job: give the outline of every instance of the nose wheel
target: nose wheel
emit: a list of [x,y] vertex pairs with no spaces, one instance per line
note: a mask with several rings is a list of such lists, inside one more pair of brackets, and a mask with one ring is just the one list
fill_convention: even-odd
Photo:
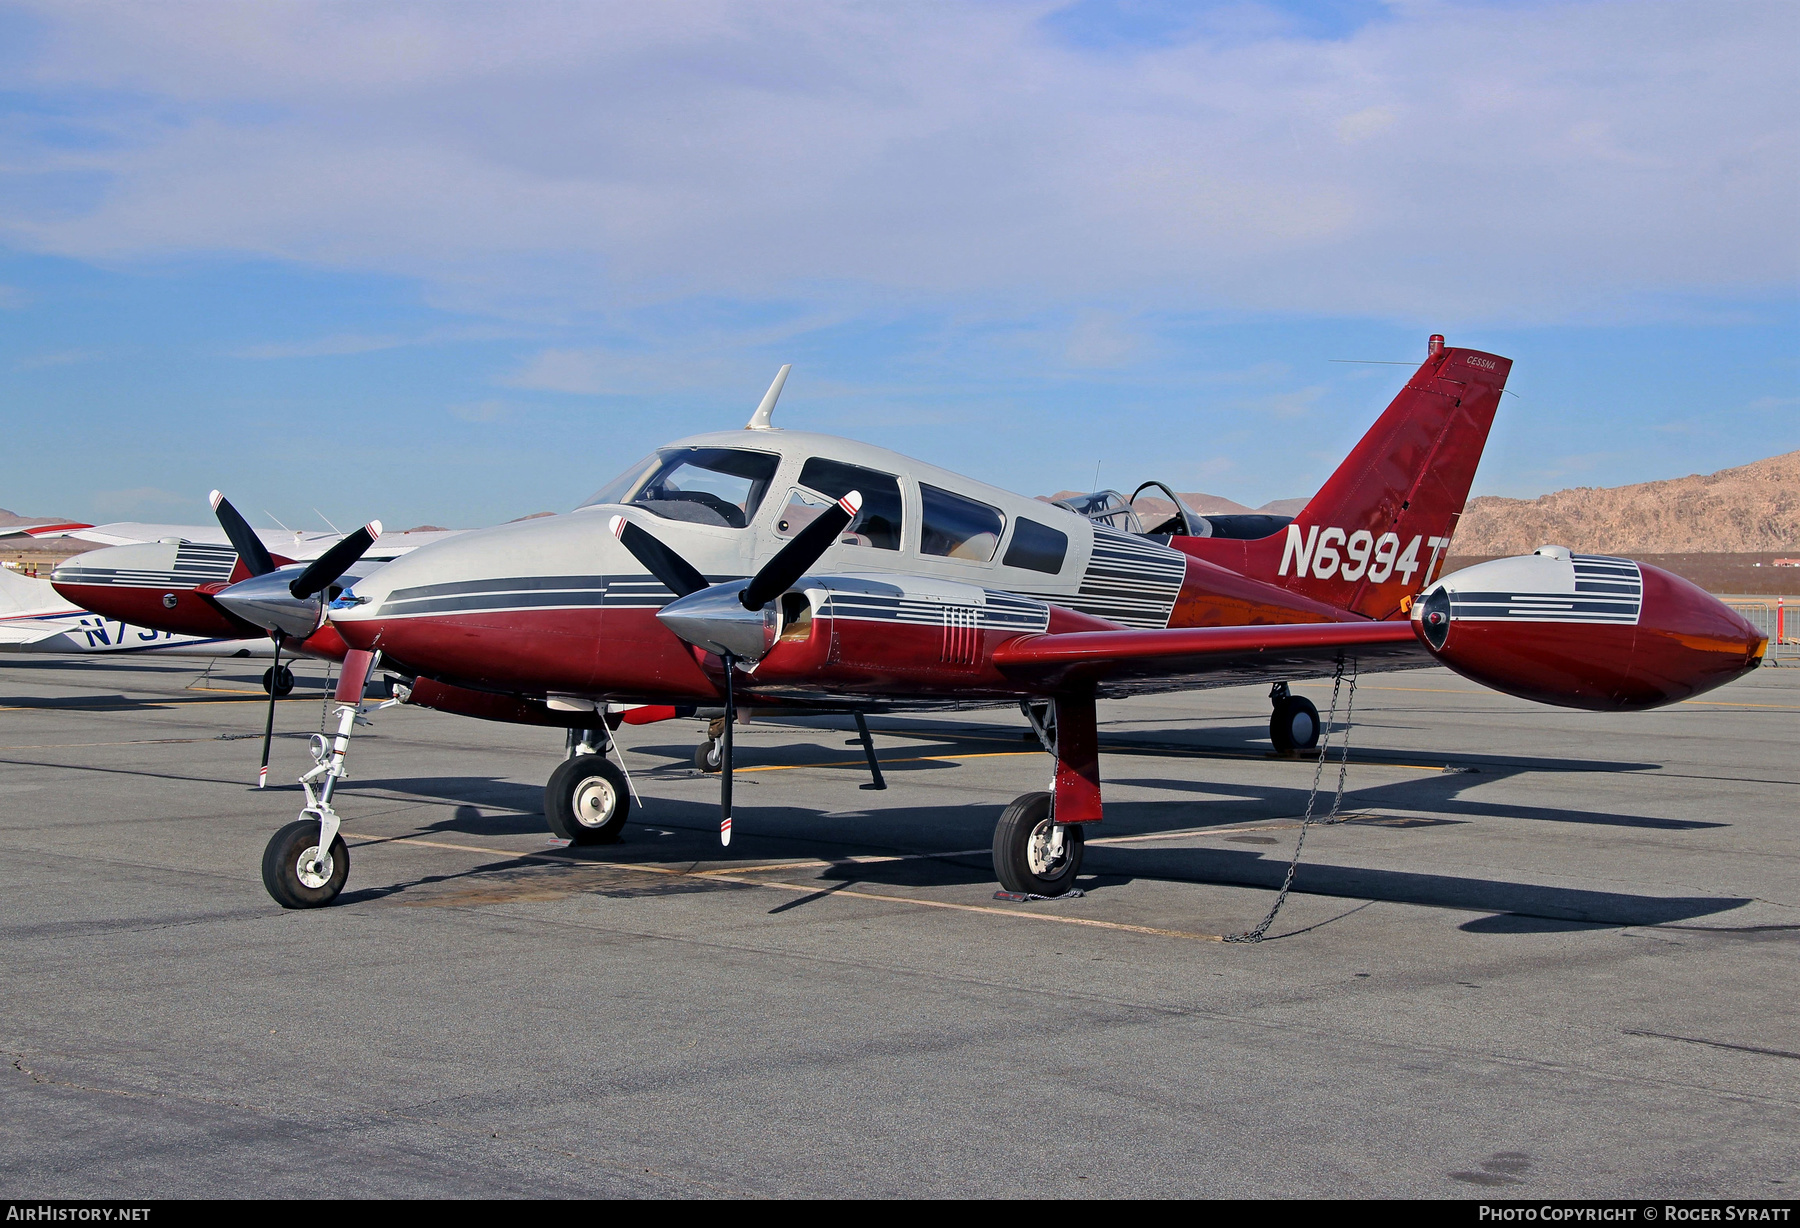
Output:
[[265,670],[261,680],[264,691],[278,697],[289,695],[294,688],[294,677],[290,668],[284,665],[278,665]]
[[993,858],[998,881],[1010,892],[1054,897],[1065,894],[1073,886],[1083,858],[1084,838],[1081,825],[1054,823],[1051,794],[1040,792],[1020,796],[1004,811],[994,831]]
[[303,819],[288,824],[276,832],[266,847],[262,865],[263,882],[270,895],[284,908],[295,909],[323,907],[331,903],[343,889],[348,876],[349,860],[347,848],[341,837],[333,833],[328,851],[321,856],[320,844],[321,824],[317,820]]
[[1270,740],[1278,753],[1289,754],[1316,746],[1323,726],[1316,708],[1307,698],[1290,694],[1286,683],[1277,683],[1271,692],[1272,710],[1269,727]]

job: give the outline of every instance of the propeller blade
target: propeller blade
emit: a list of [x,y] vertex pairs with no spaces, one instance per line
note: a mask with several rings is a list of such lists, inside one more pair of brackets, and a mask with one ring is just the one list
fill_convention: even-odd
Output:
[[733,729],[735,722],[735,709],[733,680],[736,658],[727,652],[722,658],[725,672],[725,713],[721,744],[721,815],[720,838],[722,847],[730,847],[732,832]]
[[863,500],[859,491],[851,491],[819,515],[763,566],[741,593],[740,600],[746,609],[758,610],[785,591],[816,562],[860,512]]
[[654,536],[621,516],[613,516],[609,526],[612,532],[645,568],[679,598],[709,587],[709,583],[703,575],[684,559]]
[[281,665],[280,658],[283,635],[278,631],[271,634],[274,644],[274,659],[270,674],[269,701],[267,712],[257,788],[265,788],[270,756],[277,687],[279,680]]
[[275,570],[275,564],[267,549],[247,522],[218,490],[212,490],[209,496],[210,503],[229,540],[252,576],[260,576]]
[[348,535],[309,565],[289,584],[289,591],[296,599],[306,599],[324,590],[360,559],[382,533],[380,520],[376,520]]

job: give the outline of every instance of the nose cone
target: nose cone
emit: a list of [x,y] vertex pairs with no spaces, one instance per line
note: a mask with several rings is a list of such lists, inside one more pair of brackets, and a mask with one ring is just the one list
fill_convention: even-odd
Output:
[[278,631],[291,638],[304,639],[319,627],[321,619],[321,600],[317,597],[295,598],[288,587],[303,568],[289,567],[239,582],[215,594],[213,599],[235,616],[271,631]]

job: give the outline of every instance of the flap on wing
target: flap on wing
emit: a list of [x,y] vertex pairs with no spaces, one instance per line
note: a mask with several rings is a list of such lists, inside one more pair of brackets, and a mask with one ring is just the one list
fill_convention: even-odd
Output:
[[1127,683],[1179,685],[1200,680],[1215,685],[1329,672],[1340,659],[1354,662],[1358,670],[1391,669],[1431,664],[1432,659],[1407,620],[1081,632],[1024,636],[996,648],[992,662],[1004,674],[1019,681],[1047,687]]

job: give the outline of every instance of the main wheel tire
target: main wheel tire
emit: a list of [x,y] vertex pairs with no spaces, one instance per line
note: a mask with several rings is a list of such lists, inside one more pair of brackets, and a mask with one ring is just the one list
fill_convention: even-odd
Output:
[[342,890],[347,880],[349,861],[347,848],[341,836],[334,836],[326,865],[321,871],[302,868],[316,856],[320,826],[316,820],[295,820],[277,831],[266,846],[262,864],[263,881],[271,897],[284,908],[295,909],[322,907],[331,903]]
[[1271,741],[1277,751],[1285,755],[1316,746],[1321,730],[1321,722],[1316,707],[1307,698],[1291,695],[1274,705],[1269,727]]
[[1048,847],[1054,829],[1051,794],[1039,792],[1020,796],[1004,811],[994,830],[993,857],[997,877],[1004,888],[1012,892],[1050,896],[1061,896],[1073,886],[1083,860],[1084,842],[1083,828],[1076,824],[1064,825],[1064,842],[1061,857],[1050,857]]
[[288,695],[294,688],[294,677],[288,666],[272,667],[264,671],[262,679],[263,690],[279,697]]
[[617,842],[629,815],[631,799],[628,783],[621,769],[601,754],[581,754],[565,761],[553,772],[546,787],[546,816],[553,833],[579,846]]
[[722,771],[722,745],[718,740],[709,738],[696,747],[693,758],[695,768],[705,773],[717,773]]

